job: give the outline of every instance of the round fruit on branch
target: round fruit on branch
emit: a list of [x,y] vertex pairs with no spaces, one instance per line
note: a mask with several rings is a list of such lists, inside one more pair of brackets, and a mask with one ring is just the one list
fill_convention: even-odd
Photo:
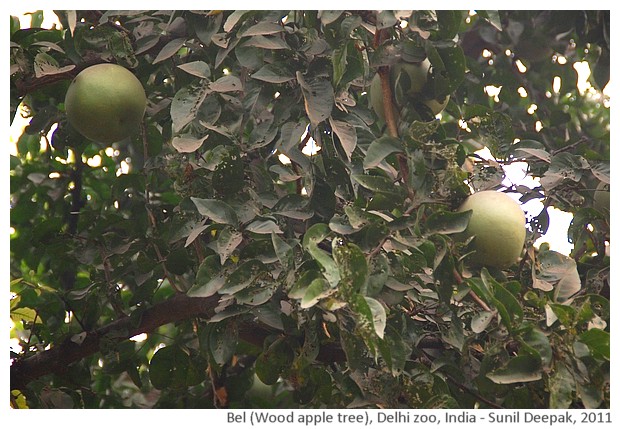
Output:
[[[419,63],[398,63],[393,66],[390,71],[390,81],[393,93],[395,97],[396,107],[400,108],[408,101],[420,103],[428,107],[433,114],[436,115],[444,110],[449,100],[449,96],[439,100],[433,98],[429,98],[425,93],[425,89],[429,82],[429,72],[431,65],[430,60],[426,59]],[[385,120],[381,83],[378,73],[373,78],[371,82],[369,94],[371,105],[380,119]]]
[[605,215],[609,215],[610,209],[610,185],[602,182],[600,182],[595,191],[593,196],[594,204],[593,203],[594,208]]
[[65,109],[69,123],[86,138],[103,143],[113,143],[127,138],[137,129],[144,115],[146,106],[146,97],[144,89],[140,82],[130,71],[123,67],[115,64],[98,64],[89,67],[80,72],[71,83],[65,97]]
[[493,191],[481,191],[468,197],[458,210],[459,212],[472,211],[468,226],[465,231],[458,236],[459,239],[464,239],[474,236],[470,246],[474,252],[465,260],[475,266],[487,266],[499,268],[505,268],[516,262],[520,256],[523,249],[526,234],[525,225],[525,215],[520,205],[514,200],[504,193]]

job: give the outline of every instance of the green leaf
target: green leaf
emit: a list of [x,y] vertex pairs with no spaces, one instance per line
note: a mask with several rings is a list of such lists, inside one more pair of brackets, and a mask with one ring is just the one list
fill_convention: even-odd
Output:
[[528,348],[530,353],[536,356],[539,356],[541,360],[543,368],[549,368],[551,365],[553,357],[553,351],[547,335],[537,328],[531,328],[522,335],[522,341]]
[[549,378],[549,408],[554,409],[565,409],[569,408],[573,401],[573,393],[576,389],[575,380],[573,376],[562,361],[557,361],[555,364],[555,369]]
[[293,219],[302,220],[307,220],[314,216],[314,211],[308,207],[308,199],[296,194],[288,194],[281,198],[272,208],[272,213]]
[[209,348],[212,356],[217,364],[222,365],[230,361],[234,354],[237,346],[238,338],[238,329],[236,323],[218,323],[214,325],[209,334]]
[[252,306],[258,306],[267,302],[274,294],[278,287],[278,285],[272,282],[269,276],[263,276],[257,278],[255,282],[250,286],[236,293],[235,296],[236,301],[240,304]]
[[598,359],[610,360],[610,334],[607,332],[597,328],[593,328],[579,335],[579,341],[587,345],[591,352],[592,356]]
[[501,284],[498,283],[494,285],[494,295],[495,299],[501,303],[508,313],[510,317],[510,322],[514,325],[518,325],[523,318],[523,310],[519,302],[515,296],[510,292]]
[[206,97],[210,91],[205,80],[205,84],[198,86],[186,86],[180,89],[175,95],[171,103],[170,112],[173,124],[173,131],[177,133],[193,120]]
[[46,53],[40,52],[35,56],[33,65],[36,77],[40,78],[45,76],[58,74],[67,72],[75,68],[75,65],[71,65],[60,67],[58,63],[55,58],[50,55]]
[[209,85],[209,89],[215,92],[222,93],[240,91],[243,89],[243,85],[238,77],[233,75],[225,75],[218,79],[217,81],[213,82]]
[[311,270],[305,272],[298,277],[296,281],[291,288],[288,293],[289,298],[294,299],[302,299],[305,295],[307,289],[310,285],[315,279],[321,278],[321,274],[315,270]]
[[359,207],[353,206],[346,206],[344,209],[346,215],[349,223],[354,230],[358,231],[364,227],[374,222],[380,221],[380,218]]
[[216,293],[224,285],[227,275],[221,271],[220,258],[218,255],[210,255],[205,258],[201,264],[196,275],[196,279],[194,284],[187,293],[188,296],[195,297],[209,297]]
[[342,15],[343,11],[341,10],[323,10],[318,12],[318,17],[323,25],[328,25],[335,21]]
[[233,294],[253,284],[260,274],[267,270],[265,265],[260,261],[256,259],[251,259],[243,263],[232,273],[227,278],[224,285],[219,291],[220,294]]
[[246,30],[238,34],[238,37],[245,37],[259,35],[267,35],[279,33],[285,30],[282,25],[271,22],[259,22]]
[[484,331],[493,319],[493,313],[486,311],[482,311],[473,316],[471,322],[471,328],[474,333],[480,333]]
[[153,64],[156,64],[169,58],[176,54],[179,50],[184,44],[186,40],[185,38],[178,38],[172,40],[165,45],[161,50],[153,61]]
[[336,242],[339,239],[334,239],[336,243],[332,245],[332,251],[335,263],[340,273],[340,283],[339,287],[341,291],[345,296],[345,299],[364,290],[368,279],[368,265],[365,255],[362,251],[356,244],[352,243],[341,244]]
[[520,320],[523,314],[520,306],[513,296],[498,282],[490,274],[486,268],[483,268],[481,272],[481,278],[484,288],[480,288],[480,284],[476,281],[469,284],[476,293],[480,292],[479,296],[489,304],[495,307],[498,311],[501,317],[502,322],[507,328],[512,333],[514,326],[513,314],[505,307],[508,305],[510,309],[516,311],[516,314]]
[[351,36],[351,34],[356,28],[360,27],[364,20],[358,15],[351,15],[346,17],[345,17],[341,23],[341,34],[347,38]]
[[203,61],[194,61],[176,66],[187,73],[197,77],[205,79],[209,77],[210,73],[210,68],[208,64]]
[[[573,326],[575,323],[578,316],[576,309],[568,305],[557,304],[553,303],[546,304],[556,318],[552,319],[552,323],[547,322],[548,326],[551,326],[555,320],[559,320],[562,325],[569,326]],[[549,314],[548,317],[549,320]]]
[[590,166],[587,160],[583,156],[562,152],[551,158],[550,166],[539,181],[546,191],[549,191],[560,185],[566,181],[579,182],[583,176],[590,171]]
[[313,306],[318,303],[320,299],[324,298],[330,295],[334,290],[324,278],[320,277],[315,279],[305,288],[305,292],[301,300],[300,304],[301,308],[309,308]]
[[372,314],[373,326],[376,334],[379,338],[383,339],[387,321],[387,314],[384,306],[378,301],[372,298],[366,296],[365,299]]
[[248,308],[244,306],[233,305],[228,307],[223,310],[216,313],[209,321],[211,323],[215,323],[250,312]]
[[220,257],[220,263],[223,265],[230,256],[241,243],[243,239],[242,233],[231,228],[227,226],[219,232],[216,244],[216,250]]
[[[487,283],[480,278],[470,278],[466,280],[467,286],[471,288],[485,303],[491,305],[493,301],[493,295],[492,290],[488,288]],[[487,268],[483,267],[481,275]],[[487,273],[488,276],[488,270]]]
[[453,313],[451,319],[450,325],[446,325],[442,330],[441,334],[442,338],[445,342],[453,347],[458,350],[463,350],[465,343],[465,335],[463,329],[462,323],[458,316]]
[[407,193],[401,187],[394,183],[394,181],[386,177],[369,175],[353,174],[352,178],[362,186],[367,189],[377,192],[394,195],[395,196],[402,197]]
[[398,23],[398,21],[393,11],[389,10],[384,10],[379,12],[377,16],[377,29],[389,28],[392,27]]
[[342,147],[343,148],[348,159],[350,160],[353,153],[357,145],[357,135],[354,126],[348,123],[330,118],[329,122],[332,129],[338,138]]
[[[434,91],[433,98],[442,98],[458,89],[462,82],[465,76],[466,66],[466,59],[463,50],[460,45],[443,47],[430,48],[428,53],[430,61],[432,65],[432,73],[429,80],[433,87]],[[426,45],[431,46],[430,42]]]
[[183,135],[175,136],[172,140],[171,145],[180,153],[192,153],[199,149],[202,145],[205,140],[210,136],[206,135],[202,138],[196,138],[189,134],[185,134]]
[[[379,342],[384,342],[389,351],[390,362],[388,365],[390,368],[393,376],[397,376],[401,374],[404,369],[411,354],[411,348],[408,343],[404,341],[401,335],[394,327],[387,325],[385,330],[384,339]],[[387,358],[382,351],[382,355],[386,360]]]
[[200,383],[204,378],[201,380],[197,369],[190,360],[189,355],[177,346],[168,346],[160,349],[154,354],[149,364],[149,375],[152,385],[158,389],[186,387]]
[[255,368],[256,374],[262,382],[268,385],[271,385],[276,383],[282,374],[290,368],[294,359],[294,352],[286,342],[283,339],[279,339],[274,342],[262,353],[258,357],[255,364]]
[[[377,344],[380,339],[377,338],[373,322],[373,314],[364,296],[358,293],[355,293],[347,297],[347,303],[355,314],[356,322],[356,328],[357,332],[365,343],[372,354],[376,354]],[[390,363],[391,357],[389,355],[386,360]]]
[[282,232],[279,226],[273,220],[269,219],[257,219],[246,226],[245,229],[247,231],[259,234],[270,234],[274,233],[277,234],[281,234]]
[[405,151],[402,143],[399,139],[385,135],[372,142],[368,149],[363,162],[364,169],[370,169],[379,165],[385,158],[394,153],[401,153]]
[[341,328],[340,339],[340,343],[346,355],[347,366],[352,369],[360,370],[366,367],[364,359],[366,352],[364,345],[360,338],[352,332]]
[[26,15],[30,15],[31,17],[30,27],[33,28],[40,28],[43,22],[44,18],[44,14],[43,10],[36,10],[38,11],[26,13]]
[[540,360],[535,357],[528,355],[514,357],[503,367],[486,374],[487,377],[497,384],[507,384],[533,382],[542,379],[542,374]]
[[558,303],[570,304],[574,295],[581,290],[581,282],[576,263],[573,259],[558,252],[548,250],[540,253],[538,259],[540,269],[536,276],[539,279],[554,284],[554,289],[553,294],[554,300]]
[[223,18],[223,14],[218,14],[210,16],[202,16],[192,13],[185,13],[186,18],[193,28],[197,37],[205,46],[209,46],[212,42],[212,37],[220,30]]
[[463,232],[467,228],[471,215],[472,211],[460,212],[454,212],[438,211],[431,214],[426,221],[427,234],[451,234]]
[[453,39],[457,34],[459,30],[461,25],[464,21],[463,16],[465,11],[453,10],[437,10],[437,18],[439,26],[439,31],[437,35],[437,39]]
[[340,275],[338,267],[334,261],[328,253],[318,247],[318,244],[322,242],[331,232],[328,226],[322,223],[318,223],[309,228],[304,235],[303,242],[303,246],[318,263],[322,266],[324,275],[332,287],[336,286],[340,280]]
[[219,200],[213,199],[204,199],[191,197],[192,203],[193,201],[199,213],[204,216],[208,217],[217,223],[235,226],[239,223],[235,210],[227,204]]
[[[238,44],[235,49],[235,55],[238,61],[240,66],[244,68],[249,72],[255,71],[259,69],[264,66],[265,51],[259,48],[246,46],[243,44]],[[260,90],[262,88],[256,87],[251,90],[252,91]]]
[[10,18],[10,34],[12,37],[13,33],[14,33],[20,29],[20,22],[19,17],[11,15]]
[[377,296],[388,282],[390,270],[388,257],[383,253],[379,253],[369,260],[369,275],[366,288],[366,296]]
[[275,63],[269,63],[271,64],[266,64],[262,67],[256,72],[251,75],[252,78],[265,82],[279,84],[283,83],[288,82],[295,79],[295,77],[286,66]]
[[294,261],[293,248],[277,234],[272,232],[271,234],[272,244],[274,248],[275,253],[283,267],[287,268],[292,266]]
[[224,24],[223,28],[226,33],[230,32],[244,15],[252,11],[244,10],[235,10],[229,15]]
[[441,409],[458,409],[462,408],[457,399],[450,395],[446,394],[432,396],[432,397],[427,400],[421,408],[426,409],[432,409],[436,410]]
[[338,87],[339,84],[346,70],[347,50],[348,44],[343,44],[340,48],[336,48],[333,53],[332,57],[333,79],[334,87]]
[[252,36],[249,40],[244,43],[244,47],[254,47],[269,50],[290,50],[290,46],[286,42],[281,36],[268,36],[259,35],[255,36]]
[[313,127],[330,117],[335,100],[334,95],[334,91],[330,81],[326,79],[319,78],[305,79],[302,73],[298,71],[296,75],[297,80],[300,85],[304,99],[304,106],[309,119]]
[[475,12],[480,16],[488,22],[499,31],[502,31],[502,27],[500,15],[498,10],[483,10]]

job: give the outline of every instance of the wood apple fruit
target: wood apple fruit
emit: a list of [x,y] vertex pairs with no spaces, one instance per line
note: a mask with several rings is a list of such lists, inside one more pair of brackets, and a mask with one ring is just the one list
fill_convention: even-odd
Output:
[[594,208],[600,212],[604,214],[608,215],[610,211],[610,185],[602,182],[597,186],[593,196],[594,204]]
[[519,204],[505,193],[493,191],[481,191],[468,197],[457,211],[462,212],[471,210],[472,214],[467,229],[457,237],[463,239],[474,236],[471,245],[474,252],[466,261],[473,265],[505,268],[516,262],[520,256],[523,249],[526,234],[525,225],[525,215]]
[[[442,100],[437,100],[423,96],[423,91],[428,82],[428,75],[431,65],[429,60],[426,59],[420,63],[398,63],[393,66],[390,71],[390,81],[393,93],[398,87],[402,87],[406,91],[405,96],[410,98],[425,105],[436,115],[444,110],[449,100],[449,95]],[[381,120],[385,120],[384,105],[380,78],[378,72],[372,79],[369,92],[370,101],[373,109]],[[401,85],[402,79],[407,79],[408,82]]]
[[146,104],[146,97],[144,89],[140,82],[130,71],[123,67],[115,64],[99,64],[89,67],[80,72],[71,83],[65,97],[65,108],[68,121],[80,134],[89,139],[103,143],[112,143],[125,139],[137,130],[145,112]]

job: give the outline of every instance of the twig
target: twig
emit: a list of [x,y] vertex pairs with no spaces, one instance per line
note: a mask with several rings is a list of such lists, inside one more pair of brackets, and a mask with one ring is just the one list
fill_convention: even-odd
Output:
[[176,285],[167,269],[165,265],[165,258],[163,258],[162,254],[159,248],[155,242],[150,243],[152,244],[158,258],[158,262],[161,263],[162,268],[164,273],[164,277],[168,280],[173,289],[178,293],[182,292]]
[[102,263],[104,270],[104,274],[106,281],[109,301],[117,316],[122,317],[126,315],[122,307],[117,300],[117,291],[113,281],[110,274],[111,269],[110,262],[108,257],[105,253],[103,248],[100,248],[100,254],[102,259]]
[[35,310],[35,314],[32,323],[32,327],[30,330],[30,332],[27,340],[26,343],[29,347],[30,346],[31,340],[34,333],[34,328],[36,321],[39,316],[38,314],[38,310]]
[[553,151],[551,154],[553,156],[559,153],[564,152],[570,150],[583,143],[585,143],[589,142],[589,139],[585,137],[581,137],[580,139],[575,142],[563,147]]
[[[488,312],[495,313],[473,290],[470,290],[469,293],[470,297],[479,305],[486,311]],[[453,275],[456,281],[459,285],[463,283],[464,281],[462,277],[455,267],[454,269],[453,267]]]
[[11,404],[11,407],[14,409],[19,409],[19,406],[16,399],[12,393],[11,396],[10,400]]
[[[155,230],[157,226],[156,219],[149,206],[150,204],[150,192],[148,179],[146,170],[144,171],[145,181],[145,192],[144,196],[145,200],[145,206],[151,227]],[[162,267],[164,273],[164,277],[168,280],[173,289],[178,293],[182,292],[176,285],[167,269],[165,265],[165,259],[156,243],[152,241],[152,245],[156,253],[158,260]],[[143,122],[141,128],[141,134],[143,146],[144,160],[146,161],[148,157],[148,141],[146,135],[146,128]]]
[[[82,161],[82,155],[79,151],[75,153],[75,166],[70,174],[70,179],[73,183],[73,187],[70,191],[71,199],[71,204],[69,208],[69,212],[66,218],[67,229],[66,233],[70,236],[77,236],[80,211],[85,206],[86,202],[82,197],[83,183],[82,179],[84,164]],[[73,291],[77,275],[75,266],[71,266],[59,273],[59,278],[62,289],[66,292]],[[76,320],[82,329],[86,329],[66,296],[62,295],[61,298],[67,310],[73,314]]]
[[379,242],[379,243],[367,256],[367,260],[371,260],[374,256],[376,256],[390,237],[389,235],[385,237]]

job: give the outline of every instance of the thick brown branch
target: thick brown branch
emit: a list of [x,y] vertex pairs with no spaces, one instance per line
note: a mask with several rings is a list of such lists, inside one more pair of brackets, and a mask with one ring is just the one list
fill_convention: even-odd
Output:
[[[94,331],[88,333],[81,343],[77,343],[68,339],[59,345],[30,357],[13,363],[10,369],[10,390],[22,390],[31,382],[43,376],[54,373],[62,375],[71,364],[100,351],[100,344],[101,340],[120,342],[142,333],[148,333],[165,324],[177,322],[200,316],[209,317],[213,315],[220,297],[216,295],[206,298],[192,298],[181,293],[144,311],[139,320],[133,317],[124,317]],[[272,332],[253,323],[240,325],[239,334],[241,339],[256,346],[261,347],[264,341]],[[317,360],[323,362],[346,362],[346,356],[338,341],[322,345]],[[418,348],[444,348],[443,342],[439,339],[432,337],[423,337],[418,344]]]
[[105,338],[118,342],[125,340],[139,334],[150,332],[160,326],[203,315],[208,317],[214,314],[213,310],[217,304],[219,296],[214,296],[206,298],[193,298],[179,294],[164,302],[155,305],[144,312],[139,320],[129,317],[124,317],[94,331],[88,333],[81,343],[77,343],[68,339],[59,345],[28,358],[14,362],[10,369],[11,378],[10,383],[11,389],[23,389],[30,382],[48,374],[55,373],[62,374],[70,364],[99,351],[100,347],[100,341]]
[[398,131],[394,105],[392,101],[392,92],[390,80],[390,72],[389,67],[383,66],[378,68],[378,71],[381,83],[381,87],[383,100],[383,105],[386,122],[390,136],[398,138]]

